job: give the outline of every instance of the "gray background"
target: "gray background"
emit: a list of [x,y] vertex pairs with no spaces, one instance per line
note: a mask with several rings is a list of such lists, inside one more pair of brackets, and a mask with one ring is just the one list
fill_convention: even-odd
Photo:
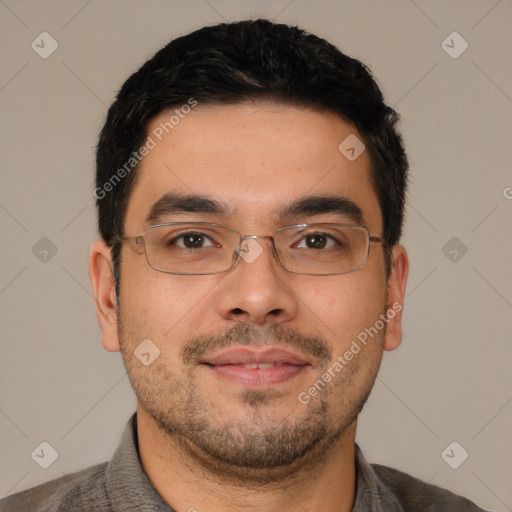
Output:
[[[361,418],[358,439],[369,461],[390,465],[471,498],[486,509],[512,511],[512,388],[511,384],[512,254],[512,175],[510,161],[512,106],[512,4],[510,0],[452,1],[389,0],[385,1],[234,1],[226,0],[156,1],[0,1],[1,66],[0,77],[1,128],[0,263],[1,354],[0,359],[0,495],[6,495],[109,458],[136,403],[119,356],[103,351],[87,271],[88,250],[96,235],[93,191],[94,147],[107,110],[122,82],[168,40],[207,24],[260,16],[301,26],[325,38],[370,66],[389,103],[399,110],[411,165],[411,184],[404,242],[410,252],[411,268],[405,307],[405,337],[400,349],[386,354],[373,394]],[[59,453],[49,469],[41,469],[30,454],[44,440]],[[452,469],[440,455],[455,440],[470,454],[458,469]],[[58,49],[45,60],[30,45],[45,30],[58,42]],[[442,48],[443,41],[456,30],[470,46],[456,59]],[[444,44],[459,52],[463,41],[451,38]],[[456,462],[462,452],[458,448],[448,454]]]

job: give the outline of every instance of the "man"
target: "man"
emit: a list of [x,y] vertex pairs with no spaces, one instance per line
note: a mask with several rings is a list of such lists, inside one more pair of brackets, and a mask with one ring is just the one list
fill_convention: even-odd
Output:
[[207,27],[171,42],[127,80],[110,110],[97,149],[96,196],[101,237],[91,249],[89,270],[105,349],[120,352],[138,400],[137,412],[130,420],[113,460],[2,500],[0,510],[47,511],[295,511],[482,511],[470,501],[392,469],[367,463],[355,441],[357,418],[372,389],[384,350],[394,350],[401,342],[401,319],[408,269],[407,251],[400,245],[408,164],[400,135],[396,130],[397,114],[386,105],[367,68],[323,40],[294,27],[258,20]]

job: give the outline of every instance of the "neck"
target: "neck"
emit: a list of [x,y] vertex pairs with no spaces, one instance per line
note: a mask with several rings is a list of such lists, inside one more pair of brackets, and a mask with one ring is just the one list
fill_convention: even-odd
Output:
[[323,449],[323,455],[312,454],[311,464],[305,464],[302,460],[283,477],[283,468],[279,468],[279,476],[274,479],[262,479],[243,468],[223,468],[197,453],[193,455],[194,447],[185,447],[182,441],[161,430],[139,405],[137,415],[139,452],[144,470],[158,493],[173,509],[194,512],[240,511],[247,509],[286,512],[299,509],[350,512],[355,496],[356,480],[354,458],[354,450],[356,423],[348,427],[336,441]]

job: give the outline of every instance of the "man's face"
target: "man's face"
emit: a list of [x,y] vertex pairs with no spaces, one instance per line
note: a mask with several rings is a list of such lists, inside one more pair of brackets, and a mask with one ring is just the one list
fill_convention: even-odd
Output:
[[[148,415],[164,432],[173,433],[185,451],[213,469],[265,479],[322,458],[339,435],[354,430],[355,420],[372,387],[384,349],[392,349],[400,343],[399,313],[365,343],[357,342],[361,349],[334,371],[335,362],[354,346],[352,341],[378,321],[381,314],[402,298],[402,283],[387,283],[382,244],[372,242],[368,262],[363,269],[346,274],[325,276],[300,275],[286,272],[274,257],[269,240],[256,239],[263,251],[252,261],[241,258],[231,271],[213,275],[176,275],[159,272],[149,267],[141,247],[123,245],[117,334],[104,328],[104,346],[110,350],[120,349],[142,413]],[[370,176],[370,161],[366,150],[352,162],[337,147],[348,136],[358,131],[335,115],[264,103],[203,107],[199,105],[164,137],[145,157],[128,205],[124,226],[125,236],[139,235],[152,223],[205,221],[225,224],[245,235],[273,235],[277,228],[298,224],[319,222],[355,224],[350,214],[336,211],[281,218],[276,214],[285,207],[308,196],[337,196],[351,201],[363,211],[362,223],[372,235],[382,236],[382,216]],[[145,218],[154,204],[166,193],[204,196],[227,205],[228,215],[175,211],[146,223]],[[160,356],[147,366],[134,356],[134,350],[146,338],[159,348]],[[152,121],[147,134],[169,119],[167,112]],[[277,367],[244,367],[247,362],[279,363]],[[321,379],[316,392],[307,392]],[[331,367],[329,382],[324,376]]]

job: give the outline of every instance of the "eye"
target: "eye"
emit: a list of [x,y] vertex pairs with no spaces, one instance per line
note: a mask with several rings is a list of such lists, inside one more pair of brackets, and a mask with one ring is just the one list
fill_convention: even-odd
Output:
[[[311,233],[305,236],[304,236],[300,243],[294,247],[300,248],[317,249],[331,248],[335,245],[339,245],[339,242],[333,237],[327,234],[323,233]],[[302,244],[305,240],[305,246]]]
[[[214,243],[208,236],[203,233],[197,232],[187,232],[179,235],[170,240],[165,244],[168,246],[176,246],[181,248],[192,249],[198,249],[206,247],[219,247],[219,245]],[[179,240],[183,240],[180,244],[175,242]],[[208,241],[210,245],[205,245]]]

